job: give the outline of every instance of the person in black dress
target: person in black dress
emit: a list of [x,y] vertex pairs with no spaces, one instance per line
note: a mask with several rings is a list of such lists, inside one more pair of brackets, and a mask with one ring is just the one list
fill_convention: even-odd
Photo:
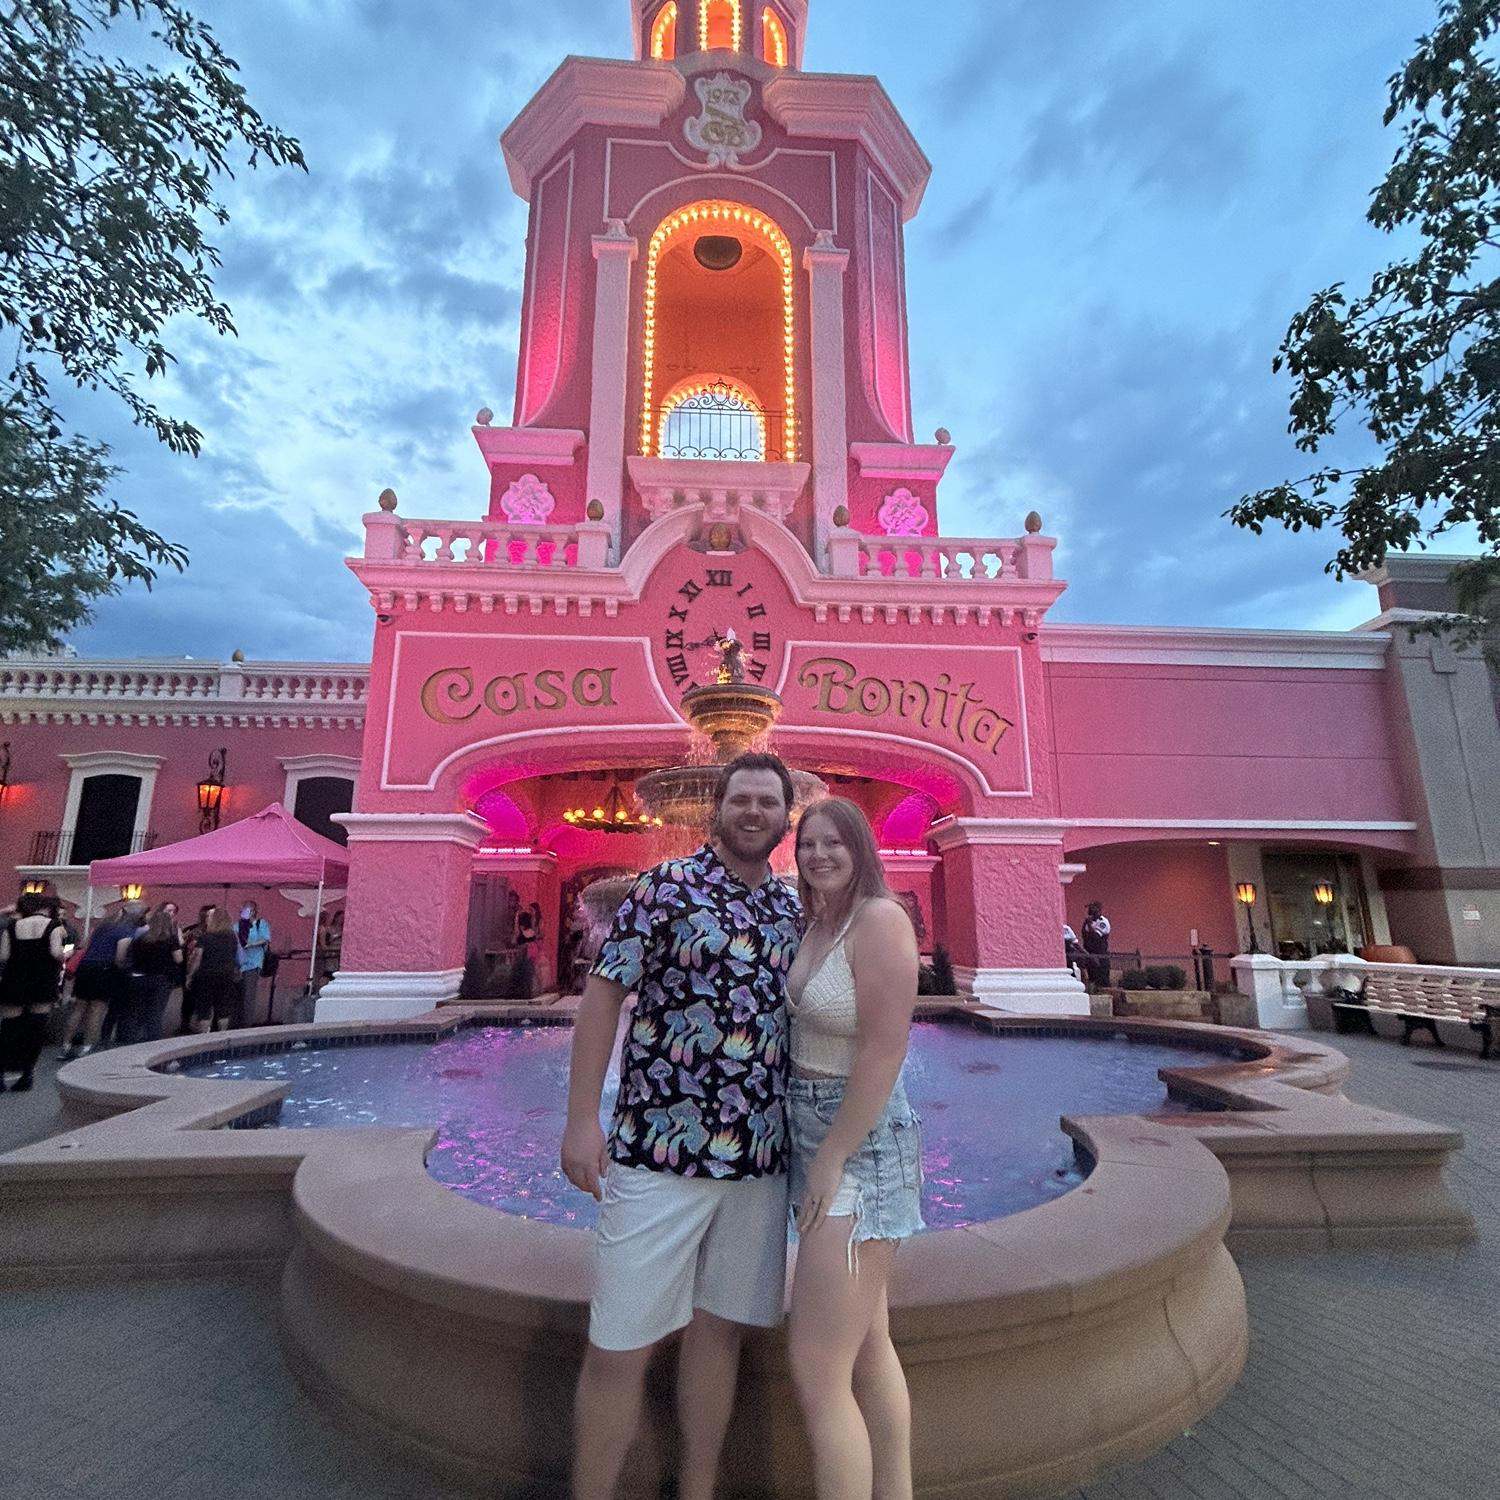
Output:
[[192,999],[193,1029],[199,1032],[228,1029],[239,1007],[241,991],[237,935],[228,910],[222,907],[212,907],[201,923],[194,950],[192,970],[188,983]]
[[182,962],[181,940],[174,914],[160,905],[152,913],[143,934],[121,943],[125,965],[129,974],[129,999],[120,1040],[125,1044],[161,1039],[167,1002]]
[[19,1074],[12,1086],[17,1092],[32,1089],[35,1065],[45,1040],[46,1018],[59,998],[68,934],[65,925],[51,913],[46,896],[30,893],[21,896],[15,916],[7,921],[0,935],[0,1082],[3,1089],[5,1074]]

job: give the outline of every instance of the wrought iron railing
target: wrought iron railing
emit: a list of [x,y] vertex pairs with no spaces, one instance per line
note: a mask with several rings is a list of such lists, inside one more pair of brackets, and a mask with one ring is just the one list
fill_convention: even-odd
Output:
[[79,842],[74,829],[35,831],[32,836],[28,865],[62,867],[86,864],[94,859],[118,857],[154,848],[158,838],[154,830],[136,833],[128,840],[94,837]]
[[725,384],[714,384],[685,398],[641,413],[640,432],[650,434],[649,446],[652,456],[668,459],[693,459],[786,462],[789,450],[785,412],[768,410],[746,400]]

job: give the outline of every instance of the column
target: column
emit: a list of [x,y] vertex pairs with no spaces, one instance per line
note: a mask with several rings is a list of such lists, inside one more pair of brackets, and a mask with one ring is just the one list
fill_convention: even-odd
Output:
[[316,1021],[389,1020],[421,1015],[459,994],[466,952],[473,854],[490,832],[486,823],[471,814],[349,814],[335,818],[349,829],[350,872],[340,970],[318,998]]
[[948,939],[960,988],[971,991],[979,1003],[1010,1013],[1042,1015],[1088,1015],[1091,1011],[1084,985],[1064,964],[1062,929],[1065,918],[1062,893],[1063,833],[1061,825],[1042,821],[956,818],[937,826],[931,838],[942,857],[942,880]]
[[623,502],[630,336],[631,267],[638,254],[638,241],[627,234],[623,221],[609,220],[606,233],[592,238],[596,270],[595,309],[593,332],[589,442],[586,482],[588,501],[598,500],[604,508],[604,518],[611,527],[615,556],[619,555],[621,517]]
[[814,511],[814,554],[820,568],[827,566],[827,548],[834,510],[847,503],[848,457],[845,347],[844,280],[850,253],[834,246],[831,231],[819,231],[815,243],[803,253],[810,284],[811,422],[803,420],[803,448],[810,428],[812,447]]

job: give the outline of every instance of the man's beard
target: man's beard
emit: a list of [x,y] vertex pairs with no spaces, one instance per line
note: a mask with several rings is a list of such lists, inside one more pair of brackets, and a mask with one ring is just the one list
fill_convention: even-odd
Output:
[[724,846],[736,859],[749,863],[767,859],[786,835],[789,825],[784,823],[779,827],[768,826],[762,831],[752,835],[738,830],[716,819],[711,830],[712,837]]

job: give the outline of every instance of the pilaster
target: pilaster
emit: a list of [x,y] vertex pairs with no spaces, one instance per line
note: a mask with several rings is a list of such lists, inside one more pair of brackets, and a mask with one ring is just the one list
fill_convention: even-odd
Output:
[[849,263],[849,252],[834,246],[831,231],[819,231],[815,244],[804,251],[804,266],[808,273],[811,335],[814,528],[814,551],[821,565],[825,565],[833,512],[846,502],[848,477],[844,279]]
[[600,501],[617,556],[620,543],[627,413],[631,268],[639,253],[638,241],[627,234],[622,221],[610,220],[605,234],[592,238],[596,275],[589,438],[586,486],[588,502]]

